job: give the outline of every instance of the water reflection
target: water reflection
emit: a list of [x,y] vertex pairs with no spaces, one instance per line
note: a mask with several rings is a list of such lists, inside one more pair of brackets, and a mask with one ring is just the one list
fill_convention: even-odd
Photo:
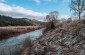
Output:
[[[0,41],[0,55],[15,55],[23,48],[22,45],[23,41],[28,38],[30,37],[33,41],[34,40],[42,35],[42,33],[44,29],[40,29],[38,30],[37,30],[27,33],[16,36],[13,37],[5,40]],[[17,51],[17,49],[18,49],[18,50]],[[8,51],[7,52],[7,50],[8,50]]]

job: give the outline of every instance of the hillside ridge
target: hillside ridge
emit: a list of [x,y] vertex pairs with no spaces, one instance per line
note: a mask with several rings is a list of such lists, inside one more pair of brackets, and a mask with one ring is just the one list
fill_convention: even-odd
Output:
[[84,20],[80,21],[74,21],[67,23],[69,22],[60,23],[56,24],[56,28],[45,32],[43,35],[44,36],[42,36],[38,39],[35,41],[34,40],[34,45],[31,47],[30,52],[31,50],[30,54],[28,54],[29,52],[29,47],[25,49],[27,50],[23,51],[25,53],[20,55],[26,55],[24,54],[29,55],[84,55],[85,53],[85,21]]

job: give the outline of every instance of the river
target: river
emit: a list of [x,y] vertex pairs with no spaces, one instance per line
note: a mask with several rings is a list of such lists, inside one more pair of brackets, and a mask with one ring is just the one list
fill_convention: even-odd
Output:
[[42,34],[44,29],[38,29],[40,30],[36,30],[28,33],[17,35],[19,36],[15,36],[8,39],[2,40],[0,42],[0,55],[16,55],[20,52],[23,47],[23,44],[22,44],[24,40],[30,37],[32,40],[36,40],[36,38],[39,38]]

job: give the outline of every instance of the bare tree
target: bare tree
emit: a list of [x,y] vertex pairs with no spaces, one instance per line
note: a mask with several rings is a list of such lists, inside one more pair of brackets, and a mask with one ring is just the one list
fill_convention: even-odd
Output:
[[85,19],[85,12],[83,15],[83,19]]
[[56,21],[58,17],[59,12],[55,11],[51,12],[46,16],[46,18],[47,22]]
[[73,9],[74,13],[74,14],[78,15],[79,21],[81,19],[81,15],[85,10],[85,0],[71,0],[71,2],[70,7],[72,11]]
[[72,18],[69,17],[67,20],[67,22],[72,22]]
[[65,22],[67,20],[65,18],[61,18],[61,22]]
[[46,17],[46,21],[48,22],[47,26],[49,27],[47,28],[52,28],[50,29],[55,28],[55,24],[57,20],[58,16],[59,13],[56,11],[52,11],[54,12],[50,12]]

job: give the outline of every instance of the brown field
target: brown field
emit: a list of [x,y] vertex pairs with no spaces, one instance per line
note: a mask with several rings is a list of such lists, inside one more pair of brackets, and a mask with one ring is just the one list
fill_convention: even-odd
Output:
[[0,40],[5,39],[6,39],[15,35],[17,35],[28,32],[41,28],[38,26],[8,26],[6,27],[0,27]]

